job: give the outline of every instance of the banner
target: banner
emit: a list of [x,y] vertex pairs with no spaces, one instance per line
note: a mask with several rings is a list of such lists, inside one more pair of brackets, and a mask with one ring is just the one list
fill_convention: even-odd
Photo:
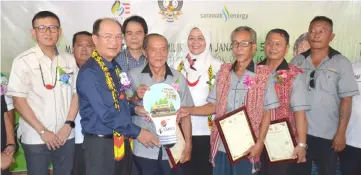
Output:
[[[50,10],[59,16],[63,33],[58,43],[59,50],[65,52],[72,53],[72,38],[74,33],[85,30],[91,32],[94,21],[99,18],[108,17],[116,19],[122,23],[126,18],[132,15],[140,15],[146,19],[149,29],[149,33],[159,33],[165,35],[169,42],[169,64],[173,63],[180,56],[185,45],[183,35],[189,25],[198,25],[212,28],[212,43],[211,48],[214,56],[225,62],[230,62],[234,61],[231,51],[230,34],[236,27],[246,25],[253,28],[257,33],[257,44],[258,48],[253,60],[258,61],[264,58],[263,47],[266,34],[269,30],[276,28],[285,29],[290,35],[290,47],[286,59],[290,60],[293,55],[292,48],[297,37],[308,31],[309,22],[317,15],[327,16],[333,20],[334,24],[333,30],[336,35],[331,44],[332,47],[338,50],[352,62],[361,60],[361,34],[360,30],[361,22],[361,1],[321,1],[317,2],[311,1],[280,1],[276,2],[268,1],[212,1],[172,0],[146,1],[134,0],[122,1],[117,0],[113,1],[19,1],[15,2],[9,1],[1,1],[1,72],[8,75],[10,71],[13,59],[19,54],[36,44],[30,33],[32,26],[31,22],[34,15],[41,10]],[[26,170],[22,149],[16,156],[16,165],[13,166],[12,170]]]

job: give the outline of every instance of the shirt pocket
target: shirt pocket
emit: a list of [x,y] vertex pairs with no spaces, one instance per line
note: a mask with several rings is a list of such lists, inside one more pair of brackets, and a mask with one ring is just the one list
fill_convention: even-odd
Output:
[[320,85],[322,89],[331,94],[337,94],[337,88],[339,76],[339,72],[335,70],[326,69],[322,71],[322,74],[320,78],[319,77],[320,81],[321,85]]

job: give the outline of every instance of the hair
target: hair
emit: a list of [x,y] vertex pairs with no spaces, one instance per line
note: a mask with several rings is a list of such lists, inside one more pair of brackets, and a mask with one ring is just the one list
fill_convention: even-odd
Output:
[[328,23],[331,27],[331,33],[333,30],[333,21],[329,18],[325,16],[318,16],[314,17],[310,23],[310,25],[314,22],[319,21],[323,21]]
[[120,22],[116,20],[111,18],[101,18],[99,19],[98,19],[94,22],[93,27],[93,29],[92,34],[94,35],[98,35],[99,33],[101,23],[105,20],[108,20],[113,21],[118,24],[121,29],[122,29],[122,25],[119,23]]
[[283,29],[275,28],[277,29],[273,29],[268,32],[266,36],[266,40],[268,38],[270,34],[275,33],[279,34],[283,37],[284,37],[285,40],[287,45],[289,44],[289,35],[287,31]]
[[156,33],[150,33],[152,34],[148,34],[144,39],[143,45],[143,49],[146,50],[148,46],[149,39],[152,37],[160,37],[164,39],[166,41],[167,47],[168,49],[168,42],[167,38],[160,34]]
[[89,32],[85,31],[81,31],[76,33],[73,35],[72,44],[72,46],[74,46],[76,41],[76,37],[80,35],[84,35],[92,37],[91,36],[93,35]]
[[230,38],[232,42],[234,34],[241,31],[247,31],[251,33],[251,40],[253,44],[256,44],[257,42],[257,35],[255,31],[255,30],[250,27],[246,26],[240,26],[235,29],[233,31],[231,35],[231,38]]
[[304,41],[307,41],[307,32],[302,34],[296,39],[296,40],[294,44],[293,51],[293,52],[297,51],[298,46]]
[[144,18],[140,16],[135,15],[135,16],[128,17],[124,22],[123,25],[122,32],[125,36],[126,30],[126,28],[129,22],[134,22],[139,23],[142,27],[146,36],[148,33],[148,27],[146,22]]
[[35,22],[37,19],[50,18],[55,18],[57,21],[59,25],[60,28],[60,20],[58,16],[52,12],[50,11],[41,11],[36,14],[34,16],[32,20],[32,27],[35,28]]

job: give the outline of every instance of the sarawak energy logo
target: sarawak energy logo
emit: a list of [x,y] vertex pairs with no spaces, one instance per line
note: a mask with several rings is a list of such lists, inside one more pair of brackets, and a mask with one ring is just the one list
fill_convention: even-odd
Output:
[[230,13],[230,12],[226,6],[224,6],[220,13],[208,13],[200,14],[200,18],[206,18],[208,19],[213,18],[219,18],[219,19],[223,18],[225,21],[226,22],[231,19],[236,19],[247,20],[248,18],[248,14],[238,13]]
[[167,22],[174,22],[174,20],[178,19],[178,18],[182,13],[181,9],[182,9],[183,4],[183,0],[158,0],[158,5],[160,9],[159,14],[161,14],[163,17],[164,20],[165,18]]

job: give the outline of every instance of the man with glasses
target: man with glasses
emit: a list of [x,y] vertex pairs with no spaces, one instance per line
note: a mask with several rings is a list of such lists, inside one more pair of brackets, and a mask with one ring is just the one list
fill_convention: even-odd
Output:
[[35,15],[32,21],[33,28],[31,31],[33,37],[38,41],[36,46],[22,53],[14,59],[9,81],[7,95],[12,96],[16,109],[20,112],[22,117],[19,120],[18,137],[19,135],[24,151],[29,175],[47,175],[50,162],[53,164],[53,171],[55,175],[71,175],[73,163],[74,149],[74,133],[71,128],[74,128],[74,119],[77,113],[78,99],[75,89],[76,75],[77,71],[74,57],[68,54],[60,54],[55,46],[62,33],[59,17],[49,11],[41,11]]
[[143,54],[142,48],[144,37],[147,35],[148,31],[148,27],[146,22],[143,17],[137,16],[131,16],[124,21],[123,25],[122,32],[125,38],[125,43],[127,48],[120,53],[117,57],[116,60],[121,67],[124,72],[127,72],[132,69],[141,66],[145,65],[147,62],[147,60]]
[[[258,67],[253,61],[253,56],[256,51],[257,46],[256,41],[256,33],[252,28],[245,26],[239,26],[231,33],[232,48],[232,52],[236,59],[233,64],[223,64],[217,74],[216,78],[216,82],[207,99],[208,103],[202,106],[182,108],[192,115],[203,115],[216,114],[216,119],[243,106],[246,106],[252,129],[256,136],[255,145],[250,148],[245,154],[247,158],[243,159],[235,164],[231,164],[228,158],[225,147],[220,138],[219,132],[215,129],[211,131],[211,146],[210,159],[213,166],[213,175],[248,175],[255,174],[259,166],[259,158],[264,146],[264,142],[269,126],[271,118],[271,109],[277,108],[279,105],[278,99],[273,84],[273,78],[271,75],[271,70],[267,67],[262,65]],[[212,127],[216,128],[215,123]]]
[[121,25],[118,21],[108,18],[96,20],[93,26],[93,32],[92,39],[95,45],[95,49],[89,59],[80,69],[76,88],[79,95],[79,112],[82,117],[81,123],[84,136],[83,148],[85,157],[86,171],[86,175],[100,175],[105,173],[107,175],[120,174],[129,175],[132,169],[132,152],[131,154],[129,139],[132,138],[136,139],[142,144],[149,146],[159,145],[158,139],[147,130],[139,127],[132,123],[131,117],[139,108],[127,102],[125,93],[123,87],[127,84],[122,84],[120,80],[122,70],[114,58],[119,52],[121,48],[123,37],[121,31]]
[[310,98],[311,110],[306,112],[308,124],[308,129],[307,142],[308,146],[306,167],[310,175],[311,172],[312,160],[315,160],[320,175],[336,175],[337,154],[345,148],[346,144],[346,130],[350,118],[352,102],[352,97],[359,94],[358,87],[354,77],[351,64],[348,59],[339,52],[329,46],[335,35],[333,32],[333,23],[331,19],[323,16],[317,16],[310,22],[308,34],[308,41],[311,47],[310,49],[302,53],[293,59],[292,63],[304,70],[306,76],[305,80],[308,85],[308,94]]

